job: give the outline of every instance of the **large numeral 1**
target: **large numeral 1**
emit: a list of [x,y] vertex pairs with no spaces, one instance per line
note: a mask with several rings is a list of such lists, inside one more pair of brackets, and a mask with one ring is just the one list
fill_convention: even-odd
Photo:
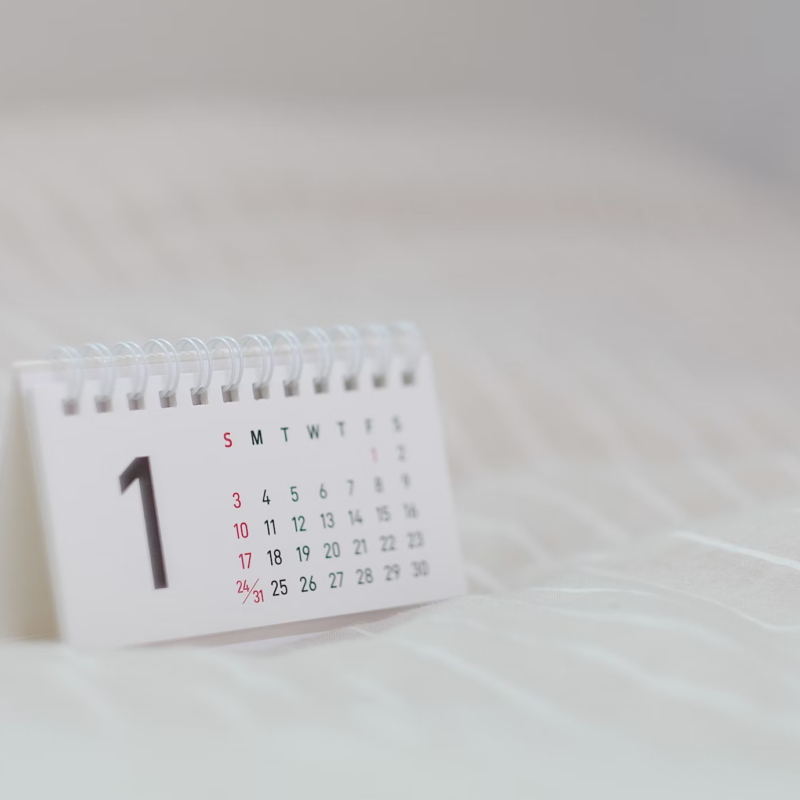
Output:
[[167,579],[156,505],[149,457],[137,457],[128,466],[119,477],[121,490],[123,494],[134,481],[139,480],[142,505],[149,548],[153,579],[155,589],[168,588]]

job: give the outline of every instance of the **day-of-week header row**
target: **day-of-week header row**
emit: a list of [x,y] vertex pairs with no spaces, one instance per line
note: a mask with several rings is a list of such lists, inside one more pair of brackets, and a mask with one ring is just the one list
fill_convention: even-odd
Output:
[[[338,421],[331,425],[324,428],[321,423],[307,424],[303,426],[278,426],[273,429],[274,438],[285,443],[292,441],[299,437],[314,440],[319,440],[325,436],[332,435],[340,438],[345,437],[353,424],[342,421]],[[262,429],[250,429],[249,445],[264,445],[264,434]],[[230,448],[234,446],[234,442],[239,443],[232,432],[223,432],[224,448]],[[403,428],[401,417],[396,415],[391,418],[392,430],[396,432],[402,432]],[[368,434],[372,433],[375,427],[375,423],[373,418],[368,417],[363,420],[363,429]]]

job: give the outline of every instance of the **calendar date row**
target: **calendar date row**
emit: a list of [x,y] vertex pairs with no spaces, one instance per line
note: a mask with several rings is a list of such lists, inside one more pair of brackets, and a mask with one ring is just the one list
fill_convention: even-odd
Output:
[[[420,515],[415,503],[404,503],[399,514],[387,505],[381,505],[374,508],[375,515],[371,518],[378,523],[390,523],[399,516],[402,520],[412,522],[418,519]],[[311,529],[313,519],[304,515],[295,515],[288,521],[284,520],[280,526],[281,530],[287,529],[294,533],[308,533]],[[331,512],[322,512],[318,517],[317,530],[329,531],[337,527],[337,519],[340,524],[342,517]],[[362,526],[365,522],[365,516],[360,509],[350,509],[345,520],[345,526]],[[249,524],[244,521],[232,524],[237,539],[248,539],[251,533]],[[263,523],[267,536],[278,536],[279,526],[275,518],[267,518]]]
[[[294,503],[300,502],[302,496],[304,500],[313,499],[327,500],[333,494],[339,493],[352,498],[356,491],[357,481],[353,479],[345,479],[342,485],[321,483],[312,487],[299,487],[295,485],[288,487],[288,491],[277,494],[280,499],[290,499]],[[388,481],[383,476],[375,476],[371,481],[371,489],[378,494],[382,494],[386,489],[391,487]],[[244,499],[241,492],[233,492],[231,496],[233,507],[240,510],[243,506]],[[399,477],[400,485],[407,490],[411,485],[411,475],[403,472]],[[272,504],[275,496],[271,497],[269,489],[264,489],[261,495],[261,503],[268,505]]]
[[[346,572],[342,570],[330,572],[316,579],[314,574],[299,576],[296,585],[291,579],[279,578],[268,581],[267,588],[261,588],[261,579],[256,579],[251,586],[247,579],[236,580],[236,593],[243,596],[242,605],[252,598],[255,604],[265,602],[268,597],[280,598],[288,595],[290,591],[305,594],[316,592],[320,586],[333,590],[343,588],[347,574],[347,582],[357,586],[367,587],[380,581],[395,582],[400,580],[403,573],[400,563],[385,564],[380,568],[365,567]],[[430,565],[425,559],[410,562],[408,572],[412,578],[424,578],[430,575]],[[293,584],[295,589],[289,589]]]
[[[357,556],[364,556],[369,554],[372,548],[378,552],[388,553],[398,551],[404,547],[411,550],[423,548],[425,544],[425,537],[423,531],[412,531],[406,533],[404,538],[394,534],[379,535],[377,543],[373,542],[371,547],[366,538],[357,538],[352,540],[352,555]],[[312,561],[312,553],[315,561],[320,557],[332,561],[341,557],[344,549],[339,541],[331,541],[316,545],[301,545],[295,547],[291,557],[296,556],[300,564]],[[278,548],[271,548],[266,551],[264,560],[271,566],[282,566],[286,560],[286,554],[293,551],[282,550]],[[253,551],[238,553],[239,563],[242,570],[249,570],[254,566]]]

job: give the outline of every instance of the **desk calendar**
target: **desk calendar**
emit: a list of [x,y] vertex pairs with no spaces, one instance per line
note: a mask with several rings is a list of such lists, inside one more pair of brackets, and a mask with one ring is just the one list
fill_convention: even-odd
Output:
[[329,618],[331,628],[349,615],[428,602],[462,593],[464,585],[430,359],[413,328],[376,326],[360,331],[346,326],[232,339],[164,341],[61,349],[53,362],[19,368],[20,390],[30,434],[48,567],[31,581],[51,580],[59,636],[79,646],[104,647],[169,641],[250,630],[270,636],[269,627]]

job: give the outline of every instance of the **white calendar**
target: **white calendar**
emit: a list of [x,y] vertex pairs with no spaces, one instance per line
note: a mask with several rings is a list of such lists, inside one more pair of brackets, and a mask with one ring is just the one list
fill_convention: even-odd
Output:
[[174,345],[163,340],[60,350],[56,361],[20,367],[18,372],[36,475],[47,565],[35,580],[50,582],[60,638],[80,646],[101,647],[172,641],[242,631],[266,636],[303,629],[287,623],[328,620],[330,628],[362,613],[423,603],[464,593],[464,583],[430,357],[412,326],[372,327],[360,331],[348,326],[213,340],[184,339]]

